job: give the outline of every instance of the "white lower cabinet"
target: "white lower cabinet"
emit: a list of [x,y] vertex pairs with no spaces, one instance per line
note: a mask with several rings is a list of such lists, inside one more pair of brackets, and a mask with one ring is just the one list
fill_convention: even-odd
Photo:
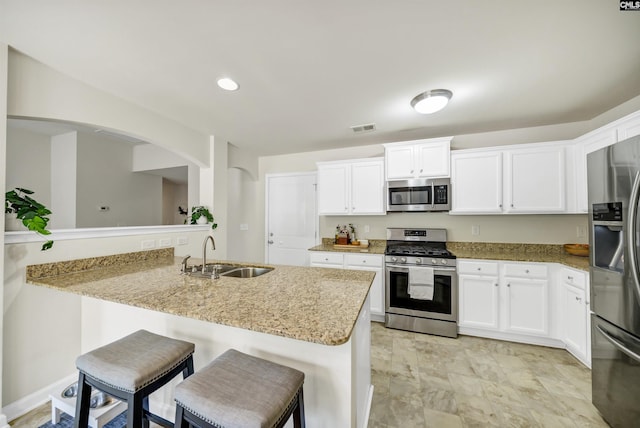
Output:
[[570,268],[554,263],[533,263],[467,259],[458,259],[459,303],[459,333],[469,335],[564,348],[590,368],[590,327],[589,276],[587,272]]
[[549,336],[549,291],[548,270],[545,263],[522,263],[491,261],[482,261],[458,259],[459,287],[460,292],[459,317],[460,333],[533,343],[548,344],[546,340]]
[[376,275],[370,290],[370,301],[371,319],[377,321],[384,321],[385,312],[384,295],[384,255],[372,254],[350,253],[310,251],[310,266],[317,267],[373,271]]
[[459,326],[495,330],[499,329],[498,305],[499,289],[498,266],[497,262],[462,261],[458,261],[459,301]]
[[567,268],[561,268],[560,281],[562,288],[562,300],[560,305],[562,312],[562,326],[561,330],[562,339],[566,345],[567,350],[588,366],[590,366],[590,313],[589,300],[588,273]]

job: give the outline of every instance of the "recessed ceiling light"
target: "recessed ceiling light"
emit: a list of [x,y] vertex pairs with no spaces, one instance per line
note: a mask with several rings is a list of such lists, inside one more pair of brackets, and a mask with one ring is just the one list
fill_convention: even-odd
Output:
[[452,96],[452,92],[445,89],[438,89],[432,90],[420,94],[413,98],[410,105],[418,112],[422,114],[430,114],[439,111],[445,107]]
[[239,87],[238,83],[237,83],[233,80],[229,78],[222,78],[217,81],[218,86],[223,89],[230,91],[234,91],[238,89]]

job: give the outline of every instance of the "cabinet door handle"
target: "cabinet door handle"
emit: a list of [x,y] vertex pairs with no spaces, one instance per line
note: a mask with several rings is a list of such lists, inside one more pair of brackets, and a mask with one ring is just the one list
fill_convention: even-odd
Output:
[[527,269],[526,271],[525,269],[525,273],[528,274],[531,272]]
[[508,282],[507,287],[510,287],[510,283],[509,284]]
[[424,172],[423,171],[423,169],[420,169],[420,173]]
[[580,302],[582,299],[582,298],[576,296],[575,299],[576,297],[576,301]]
[[272,244],[275,242],[272,240],[268,240],[268,244]]
[[568,276],[567,278],[569,281],[573,281],[573,277],[572,276]]
[[514,206],[514,204],[509,205],[511,206],[512,209]]
[[499,287],[497,286],[500,284],[496,283],[494,285],[495,287]]
[[498,207],[501,208],[502,208],[503,205],[501,204],[500,203]]
[[477,270],[480,271],[481,271],[481,267],[478,267]]

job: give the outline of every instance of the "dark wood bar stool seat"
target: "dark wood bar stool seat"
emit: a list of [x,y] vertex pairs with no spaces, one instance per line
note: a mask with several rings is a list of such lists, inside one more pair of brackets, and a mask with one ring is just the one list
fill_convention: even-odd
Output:
[[127,403],[127,428],[149,427],[149,420],[165,427],[174,427],[171,422],[157,415],[150,413],[148,396],[166,384],[182,371],[184,379],[194,373],[193,360],[194,344],[151,333],[145,330],[140,330],[121,339],[82,355],[76,359],[76,365],[79,371],[78,396],[74,425],[77,428],[84,428],[88,426],[91,390],[95,388]]
[[186,428],[190,426],[202,428],[282,428],[293,414],[295,428],[305,428],[304,414],[303,391],[304,373],[297,370],[255,357],[230,349],[207,366],[176,386],[175,392],[176,410],[175,428]]

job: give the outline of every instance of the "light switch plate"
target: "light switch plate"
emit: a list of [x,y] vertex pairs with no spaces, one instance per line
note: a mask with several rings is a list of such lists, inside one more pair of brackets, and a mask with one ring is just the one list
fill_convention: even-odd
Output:
[[177,245],[187,245],[188,243],[188,238],[186,237],[178,237],[176,243],[177,241]]
[[160,247],[170,247],[171,245],[171,238],[161,238],[160,240],[159,238],[158,245]]

